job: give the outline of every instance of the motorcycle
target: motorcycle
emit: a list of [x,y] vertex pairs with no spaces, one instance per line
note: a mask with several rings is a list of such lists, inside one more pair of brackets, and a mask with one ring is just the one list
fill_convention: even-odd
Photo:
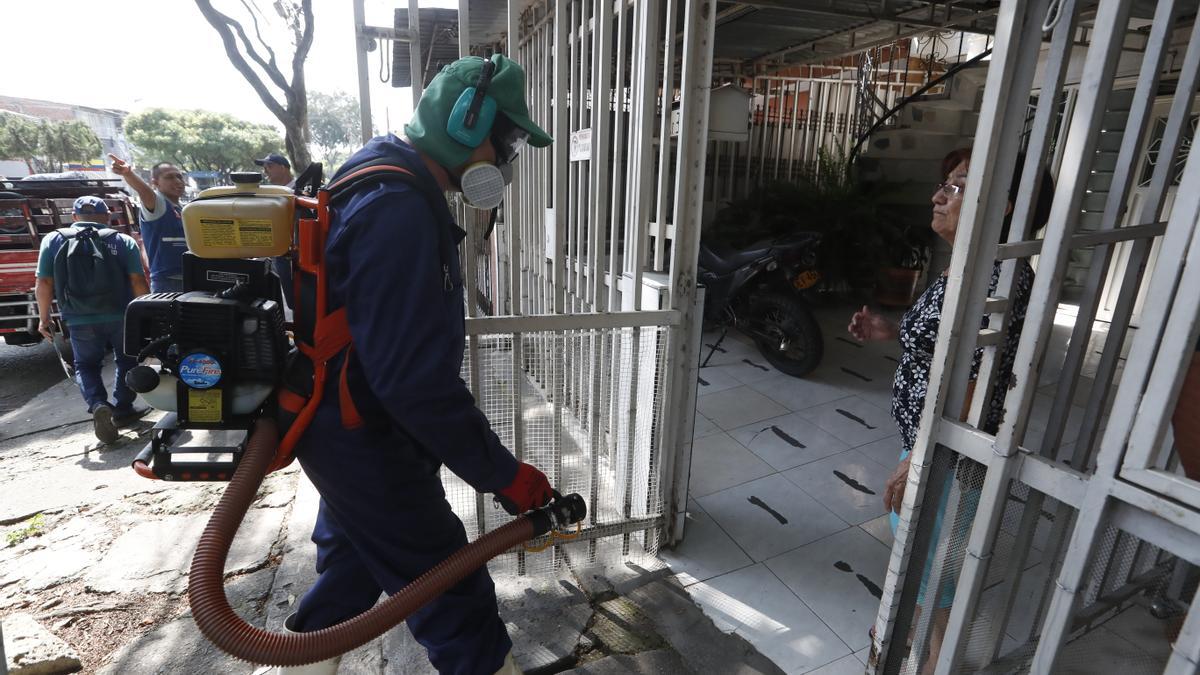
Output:
[[707,324],[720,326],[723,332],[700,367],[705,367],[726,337],[730,328],[736,328],[751,338],[765,359],[778,370],[791,376],[802,377],[813,371],[819,364],[823,355],[823,339],[820,327],[804,295],[810,292],[820,279],[816,266],[820,234],[803,232],[756,244],[745,250],[732,250],[701,241],[698,263],[698,282],[706,287],[704,318]]

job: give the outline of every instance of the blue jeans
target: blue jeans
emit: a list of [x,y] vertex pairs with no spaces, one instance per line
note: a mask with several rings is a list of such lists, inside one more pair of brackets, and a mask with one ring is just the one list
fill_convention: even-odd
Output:
[[294,290],[294,281],[292,272],[291,259],[286,256],[272,257],[272,266],[280,280],[283,296],[287,304],[288,308],[295,309]]
[[183,287],[182,279],[169,276],[152,276],[150,279],[150,289],[152,293],[183,292]]
[[[107,322],[74,326],[69,325],[77,383],[91,413],[100,403],[113,405],[118,413],[131,410],[135,394],[126,384],[125,375],[136,363],[136,359],[125,355],[123,351],[123,321]],[[114,401],[110,403],[102,377],[101,364],[110,344],[114,347],[116,366],[116,380],[113,392]]]

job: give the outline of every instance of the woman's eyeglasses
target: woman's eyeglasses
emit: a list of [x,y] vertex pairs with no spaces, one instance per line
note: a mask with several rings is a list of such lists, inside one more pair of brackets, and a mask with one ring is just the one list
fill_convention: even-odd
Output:
[[936,186],[936,190],[941,192],[945,197],[950,198],[961,197],[965,190],[965,186],[947,183],[941,183]]

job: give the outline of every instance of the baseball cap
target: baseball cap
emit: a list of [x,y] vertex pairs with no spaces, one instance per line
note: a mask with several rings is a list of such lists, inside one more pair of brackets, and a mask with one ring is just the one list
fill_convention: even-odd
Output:
[[254,160],[254,163],[259,166],[263,166],[268,162],[281,165],[291,169],[290,164],[288,159],[279,154],[272,153],[267,155],[265,158]]
[[[463,91],[478,82],[485,60],[479,57],[465,57],[448,64],[436,75],[422,94],[411,120],[404,128],[406,136],[418,149],[427,154],[444,167],[457,167],[466,163],[473,150],[452,139],[445,129],[455,104]],[[495,66],[487,94],[497,104],[497,120],[506,119],[527,136],[526,142],[533,147],[547,147],[554,139],[530,119],[525,97],[525,72],[518,63],[501,54],[493,54],[490,60]]]
[[109,214],[109,208],[102,198],[91,196],[81,196],[75,200],[73,207],[73,213],[81,215],[88,215]]

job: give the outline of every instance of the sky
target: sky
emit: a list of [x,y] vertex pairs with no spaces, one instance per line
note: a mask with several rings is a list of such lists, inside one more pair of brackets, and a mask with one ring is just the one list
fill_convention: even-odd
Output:
[[[281,126],[238,71],[229,62],[219,37],[191,0],[0,0],[0,24],[6,27],[0,46],[0,56],[8,66],[0,80],[0,94],[136,112],[149,107],[196,108],[225,112],[252,121]],[[314,0],[315,33],[305,69],[308,91],[357,93],[358,89],[351,0]],[[368,55],[375,129],[398,130],[411,114],[410,89],[396,88],[379,80],[380,48]],[[406,5],[405,0],[365,0],[367,25],[391,27],[393,7]],[[291,47],[285,34],[277,39],[267,34],[278,56],[290,64],[284,75],[290,79]],[[236,16],[241,4],[234,0],[213,0],[216,8]],[[457,7],[457,0],[421,0],[420,7]],[[260,0],[259,4],[270,13],[270,0]]]

